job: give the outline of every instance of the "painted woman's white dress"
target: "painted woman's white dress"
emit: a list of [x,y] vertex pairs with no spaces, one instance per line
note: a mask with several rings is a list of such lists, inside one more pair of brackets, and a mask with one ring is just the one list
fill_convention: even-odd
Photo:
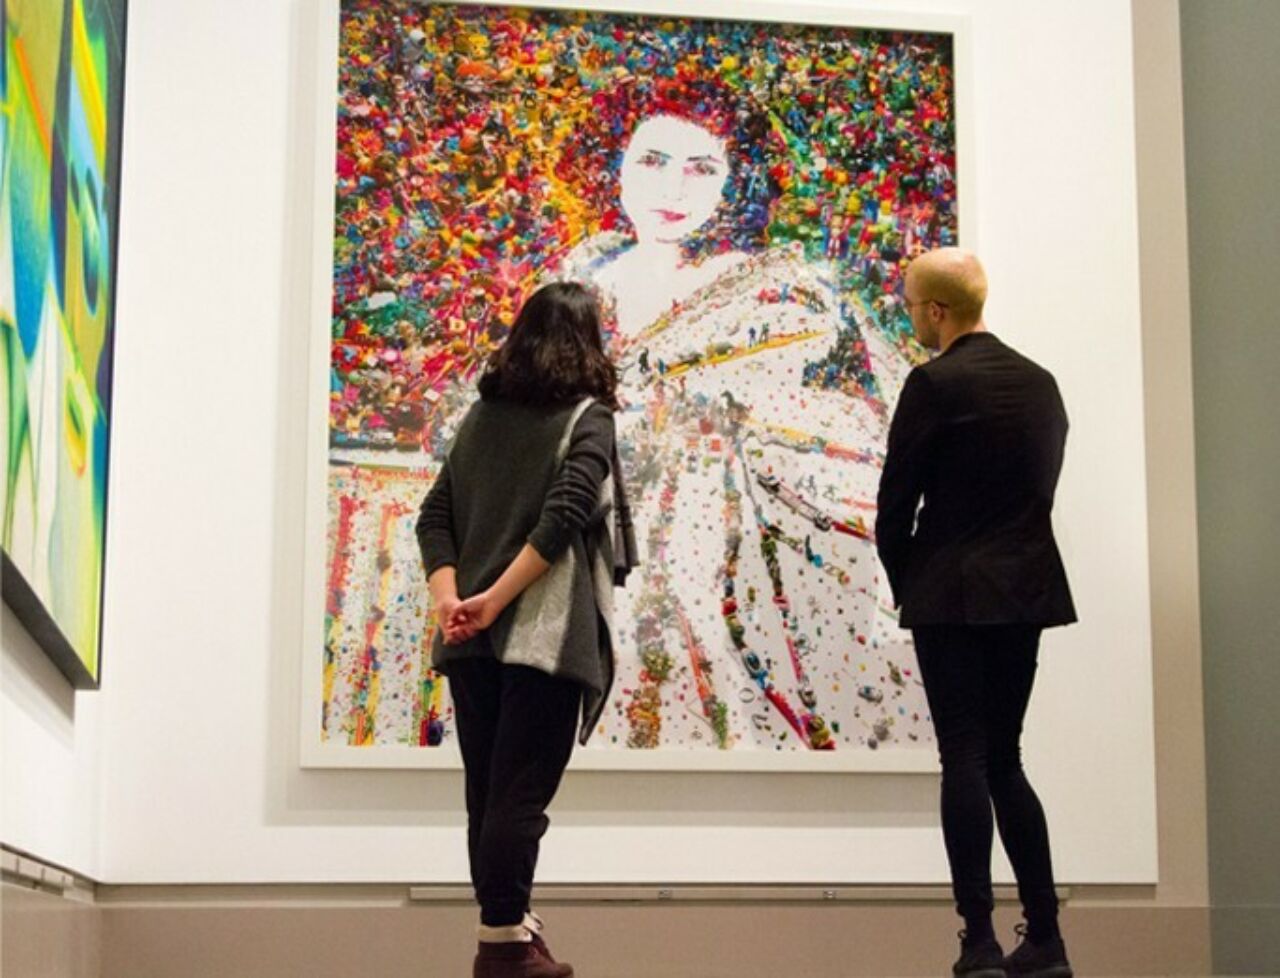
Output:
[[[641,551],[641,565],[618,600],[618,676],[596,747],[842,750],[921,745],[931,740],[927,709],[907,636],[898,629],[870,530],[889,417],[883,405],[821,382],[842,335],[840,310],[830,284],[796,249],[713,258],[699,284],[649,323],[612,332],[611,351],[621,375],[619,433]],[[614,264],[628,245],[621,235],[607,234],[591,239],[569,255],[557,274],[595,282],[615,322],[627,319],[618,301],[636,293],[636,283],[620,288]],[[870,363],[884,392],[896,395],[909,364],[866,323],[860,323]]]

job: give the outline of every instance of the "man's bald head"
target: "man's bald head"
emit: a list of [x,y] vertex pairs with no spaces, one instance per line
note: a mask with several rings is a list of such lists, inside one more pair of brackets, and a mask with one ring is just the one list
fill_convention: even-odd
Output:
[[971,252],[955,247],[945,247],[924,253],[910,263],[906,280],[911,299],[917,302],[936,302],[946,307],[959,325],[971,326],[981,320],[988,290],[986,274],[978,258]]

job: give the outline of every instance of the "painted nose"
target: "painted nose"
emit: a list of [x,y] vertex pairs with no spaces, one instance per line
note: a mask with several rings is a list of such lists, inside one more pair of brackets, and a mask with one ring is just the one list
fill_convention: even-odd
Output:
[[673,167],[664,175],[663,184],[664,195],[668,200],[675,201],[682,200],[685,195],[686,187],[686,178],[679,168]]

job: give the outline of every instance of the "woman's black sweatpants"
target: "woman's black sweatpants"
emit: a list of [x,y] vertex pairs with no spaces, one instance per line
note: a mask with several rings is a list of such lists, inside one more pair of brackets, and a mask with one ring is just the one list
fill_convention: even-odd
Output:
[[549,824],[545,811],[556,793],[572,751],[578,727],[582,693],[579,684],[528,667],[504,664],[492,658],[470,658],[449,663],[448,674],[465,774],[470,870],[483,925],[506,926],[519,923],[527,912],[540,842]]

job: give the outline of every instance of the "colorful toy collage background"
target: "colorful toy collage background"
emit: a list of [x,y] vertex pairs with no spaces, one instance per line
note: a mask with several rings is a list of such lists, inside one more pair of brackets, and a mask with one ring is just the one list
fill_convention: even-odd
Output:
[[[446,684],[429,669],[430,612],[412,530],[416,510],[486,358],[502,340],[522,297],[547,280],[573,276],[596,284],[607,314],[606,339],[620,369],[624,405],[618,427],[647,560],[620,600],[619,679],[595,748],[870,749],[920,746],[932,737],[909,643],[897,628],[873,547],[874,495],[891,405],[907,369],[920,359],[901,301],[901,274],[912,253],[956,241],[955,114],[950,36],[827,27],[357,0],[344,0],[341,31],[330,397],[329,531],[324,700],[326,740],[356,745],[445,743],[451,736]],[[728,167],[712,217],[682,239],[670,275],[649,286],[633,265],[644,230],[625,207],[628,142],[642,125],[658,116],[681,121],[677,133],[722,149]]]

